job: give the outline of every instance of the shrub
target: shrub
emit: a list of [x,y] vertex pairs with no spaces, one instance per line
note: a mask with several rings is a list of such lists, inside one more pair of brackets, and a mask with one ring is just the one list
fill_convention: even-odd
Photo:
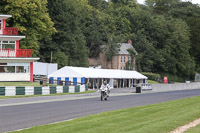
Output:
[[161,78],[160,74],[153,73],[147,72],[140,72],[144,75],[147,76],[149,80],[161,79],[159,78]]
[[185,82],[186,78],[185,77],[181,77],[173,74],[167,73],[160,73],[160,74],[162,78],[167,77],[168,77],[168,81],[181,82]]

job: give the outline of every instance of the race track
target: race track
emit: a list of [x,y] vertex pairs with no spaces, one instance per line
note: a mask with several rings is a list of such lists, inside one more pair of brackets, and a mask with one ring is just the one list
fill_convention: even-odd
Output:
[[168,101],[184,98],[196,96],[200,96],[200,90],[192,90],[188,91],[181,91],[167,92],[157,93],[137,94],[133,94],[124,96],[111,96],[108,101],[101,101],[97,94],[86,94],[90,96],[95,95],[96,97],[91,98],[89,97],[81,99],[75,100],[69,100],[55,101],[31,104],[13,105],[6,106],[2,105],[3,101],[0,100],[0,132],[4,132],[22,129],[27,128],[34,126],[47,124],[66,120],[75,119],[75,118],[92,114],[96,114],[102,112],[121,109],[131,107],[145,105],[158,103]]

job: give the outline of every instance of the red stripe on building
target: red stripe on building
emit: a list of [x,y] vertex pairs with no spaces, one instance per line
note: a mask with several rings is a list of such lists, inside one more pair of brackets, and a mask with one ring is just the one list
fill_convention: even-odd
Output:
[[6,19],[3,19],[3,28],[2,26],[3,30],[2,29],[3,33],[4,35],[4,31],[6,26]]
[[30,62],[30,82],[33,82],[33,62]]
[[19,40],[17,40],[16,43],[16,50],[19,50]]

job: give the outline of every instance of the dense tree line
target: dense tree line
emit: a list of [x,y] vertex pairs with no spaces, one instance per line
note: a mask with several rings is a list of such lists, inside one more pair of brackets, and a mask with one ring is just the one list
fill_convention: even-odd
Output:
[[[145,5],[138,4],[136,0],[58,0],[0,0],[0,13],[13,15],[13,18],[8,21],[10,26],[18,27],[21,34],[25,35],[28,37],[22,41],[20,47],[23,48],[33,48],[35,56],[40,56],[41,61],[50,62],[57,62],[61,68],[66,65],[77,66],[88,66],[87,57],[97,57],[101,51],[100,46],[106,44],[109,48],[113,49],[114,43],[121,42],[125,42],[129,39],[133,40],[133,45],[137,52],[137,70],[139,71],[163,73],[168,73],[190,79],[194,77],[195,72],[200,72],[200,19],[200,7],[190,2],[183,2],[179,0],[147,0]],[[118,40],[111,43],[110,40]],[[107,55],[111,54],[107,51]],[[53,57],[51,60],[51,53]]]

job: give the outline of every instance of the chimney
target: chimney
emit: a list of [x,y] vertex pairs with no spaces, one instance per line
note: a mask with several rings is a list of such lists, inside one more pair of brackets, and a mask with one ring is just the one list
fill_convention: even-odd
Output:
[[129,39],[128,41],[129,42],[127,43],[132,45],[132,40]]

